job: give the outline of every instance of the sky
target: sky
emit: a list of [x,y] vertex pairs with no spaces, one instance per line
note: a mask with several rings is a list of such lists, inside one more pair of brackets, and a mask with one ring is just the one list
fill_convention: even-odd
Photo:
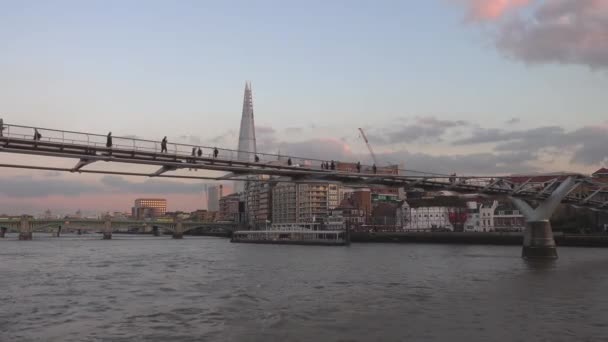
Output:
[[[399,163],[408,169],[485,175],[566,171],[590,173],[608,163],[608,0],[544,0],[286,1],[10,1],[0,0],[0,115],[5,123],[145,138],[159,140],[166,134],[170,141],[236,148],[245,81],[252,81],[258,151],[329,159],[367,162],[371,158],[356,128],[363,127],[382,163]],[[206,207],[201,181],[165,181],[127,177],[0,169],[0,213],[72,212],[129,211],[135,197],[167,197],[170,210],[192,210]],[[1,154],[2,162],[67,166],[74,161]],[[89,168],[110,169],[110,165],[95,165]]]

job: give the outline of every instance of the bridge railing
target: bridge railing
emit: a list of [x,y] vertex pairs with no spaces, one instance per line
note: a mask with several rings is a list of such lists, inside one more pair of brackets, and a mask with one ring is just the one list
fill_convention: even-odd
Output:
[[[289,158],[293,166],[303,166],[318,169],[323,161],[318,159],[266,153],[255,153],[211,146],[178,143],[167,141],[167,155],[174,155],[182,157],[192,156],[193,148],[197,158],[199,147],[203,158],[214,158],[214,149],[218,150],[217,159],[225,161],[237,161],[254,162],[256,155],[259,159],[259,163],[274,163],[287,165]],[[58,144],[68,144],[79,145],[101,150],[106,149],[107,135],[44,128],[38,127],[8,124],[4,124],[3,137],[26,140],[34,140],[34,134],[36,130],[41,134],[40,141]],[[112,136],[112,150],[123,150],[156,153],[161,153],[161,141],[157,141],[128,136]]]
[[[183,159],[190,159],[194,148],[196,155],[191,159],[196,160],[198,156],[198,148],[202,151],[202,158],[213,159],[213,153],[216,147],[218,154],[217,159],[222,161],[247,162],[253,163],[257,155],[261,166],[273,164],[288,167],[288,160],[291,159],[292,166],[315,170],[321,170],[321,164],[330,161],[312,158],[266,153],[255,153],[211,146],[177,143],[168,141],[167,146],[167,151],[166,155],[179,157]],[[2,135],[11,139],[33,140],[35,129],[41,134],[40,141],[63,145],[78,145],[101,151],[110,151],[106,146],[107,136],[100,134],[53,129],[4,123]],[[161,154],[161,141],[145,139],[134,136],[112,136],[112,150],[144,152],[156,154]],[[434,179],[447,181],[450,175],[397,168],[393,166],[377,165],[377,173],[382,174]],[[335,163],[350,164],[350,170],[337,168],[331,172],[342,173],[353,173],[355,163],[351,162],[337,161]],[[361,173],[372,173],[373,167],[369,165],[361,164]],[[468,179],[468,182],[477,181]]]

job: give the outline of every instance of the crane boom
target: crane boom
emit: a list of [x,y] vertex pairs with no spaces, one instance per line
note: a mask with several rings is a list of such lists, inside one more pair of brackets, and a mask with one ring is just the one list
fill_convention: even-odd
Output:
[[364,140],[371,155],[374,162],[374,164],[378,165],[378,162],[375,154],[364,132],[362,128],[358,128]]

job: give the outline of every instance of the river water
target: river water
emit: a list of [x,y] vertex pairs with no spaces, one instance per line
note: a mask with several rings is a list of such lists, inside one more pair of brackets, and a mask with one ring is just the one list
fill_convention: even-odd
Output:
[[232,244],[221,238],[187,237],[182,240],[159,237],[115,235],[113,240],[103,241],[98,235],[51,237],[36,233],[33,241],[16,242],[14,235],[0,241],[0,341],[491,341],[608,341],[608,249],[559,248],[559,261],[548,263],[528,263],[521,259],[519,247],[404,244],[355,244],[349,247],[320,247]]

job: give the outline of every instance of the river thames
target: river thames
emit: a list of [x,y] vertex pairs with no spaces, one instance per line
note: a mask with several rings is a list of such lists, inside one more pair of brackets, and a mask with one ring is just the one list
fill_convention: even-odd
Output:
[[35,233],[33,241],[17,242],[14,235],[0,241],[0,341],[489,341],[608,341],[608,249],[576,248],[559,248],[560,260],[547,263],[529,263],[519,258],[521,247],[405,244],[354,244],[349,247],[320,247],[232,244],[221,238],[189,237],[181,240],[159,237],[115,235],[113,240],[103,242],[98,235],[51,237]]

